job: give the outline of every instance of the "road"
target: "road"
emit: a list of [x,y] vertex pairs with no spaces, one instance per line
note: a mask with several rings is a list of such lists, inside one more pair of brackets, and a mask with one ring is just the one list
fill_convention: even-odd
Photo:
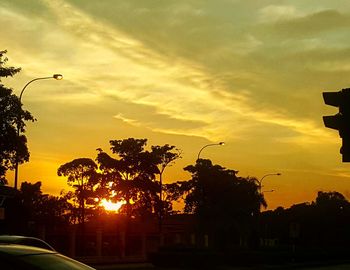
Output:
[[312,270],[310,269],[319,270],[349,270],[350,268],[350,264],[345,264],[341,265],[337,265],[327,266],[311,267],[307,267],[297,268],[295,269],[304,270]]
[[[293,265],[277,267],[279,266],[261,267],[263,266],[257,267],[220,267],[216,268],[214,267],[211,269],[226,270],[261,270],[265,269],[270,270],[276,270],[281,269],[289,270],[293,269],[300,270],[350,270],[350,264],[342,264],[340,265],[317,266],[314,265],[310,266],[291,266]],[[109,265],[94,267],[99,270],[190,270],[190,268],[167,268],[155,267],[150,264],[121,264],[117,265]]]

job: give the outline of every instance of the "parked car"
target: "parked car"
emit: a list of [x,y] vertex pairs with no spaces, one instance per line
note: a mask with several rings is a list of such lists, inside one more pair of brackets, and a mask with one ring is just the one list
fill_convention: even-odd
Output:
[[25,245],[30,246],[37,247],[54,251],[56,250],[50,245],[46,242],[38,238],[25,236],[11,235],[0,235],[0,243],[5,243],[14,244]]
[[1,270],[68,270],[93,270],[93,268],[82,263],[51,250],[28,246],[23,245],[9,244],[2,243],[0,246],[0,265]]

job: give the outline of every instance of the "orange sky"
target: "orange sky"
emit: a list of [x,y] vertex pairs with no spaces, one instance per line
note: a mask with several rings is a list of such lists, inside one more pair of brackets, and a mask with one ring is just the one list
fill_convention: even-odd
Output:
[[[23,69],[20,75],[2,81],[18,94],[27,81],[61,72],[65,76],[62,81],[48,80],[35,82],[28,87],[23,97],[23,104],[39,121],[28,124],[27,135],[31,156],[30,162],[20,167],[20,181],[42,181],[44,192],[56,194],[67,187],[65,179],[56,176],[59,165],[79,157],[96,158],[96,147],[108,151],[110,139],[147,138],[150,145],[174,144],[183,151],[183,158],[165,172],[166,182],[189,179],[182,167],[195,162],[199,150],[206,144],[225,141],[225,146],[205,148],[201,156],[228,168],[238,170],[240,176],[253,176],[260,178],[269,173],[281,172],[281,177],[272,176],[264,179],[264,189],[276,191],[265,194],[270,208],[314,200],[318,191],[338,191],[350,198],[349,164],[342,164],[339,152],[341,141],[336,132],[323,127],[322,116],[336,113],[336,109],[324,105],[321,92],[336,91],[349,86],[348,77],[350,52],[349,48],[350,2],[346,0],[326,1],[285,0],[281,1],[229,0],[138,1],[26,0],[2,0],[0,6],[1,35],[1,49],[8,49],[9,64]],[[9,172],[8,178],[13,185],[13,175]]]

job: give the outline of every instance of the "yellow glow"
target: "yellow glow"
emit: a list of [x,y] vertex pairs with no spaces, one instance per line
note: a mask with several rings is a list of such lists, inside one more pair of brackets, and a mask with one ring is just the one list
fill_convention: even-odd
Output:
[[54,78],[57,80],[62,80],[63,79],[63,75],[59,74],[54,74],[53,77]]
[[126,204],[125,203],[124,201],[120,201],[115,203],[111,202],[110,200],[102,199],[100,203],[100,205],[104,207],[105,209],[105,210],[109,211],[118,212],[122,205]]
[[[23,100],[23,106],[39,120],[35,123],[27,122],[26,134],[31,155],[29,163],[21,164],[19,185],[24,179],[32,183],[41,180],[43,192],[58,196],[61,190],[68,188],[65,178],[57,176],[57,168],[78,157],[96,158],[96,148],[100,147],[109,153],[109,141],[130,138],[147,138],[148,146],[170,144],[182,150],[183,158],[166,170],[166,184],[192,177],[183,168],[196,162],[197,153],[204,145],[226,141],[226,146],[206,150],[201,157],[229,169],[240,171],[239,177],[262,176],[269,172],[282,172],[282,177],[271,177],[264,183],[266,190],[277,190],[265,194],[270,210],[280,206],[287,208],[294,204],[314,200],[318,191],[338,191],[350,198],[349,186],[350,172],[346,163],[342,164],[339,150],[341,142],[336,132],[323,126],[322,116],[335,114],[336,109],[325,105],[322,100],[322,91],[338,91],[349,83],[346,78],[336,79],[350,69],[347,59],[350,38],[345,27],[337,27],[347,14],[335,0],[315,7],[304,1],[262,1],[255,5],[248,1],[207,1],[215,4],[215,9],[210,8],[212,4],[192,5],[193,1],[187,1],[185,5],[164,0],[160,9],[154,1],[128,1],[127,5],[100,5],[96,8],[93,1],[46,0],[40,0],[40,8],[46,12],[36,13],[23,11],[33,6],[27,0],[25,9],[18,1],[0,1],[0,26],[0,34],[7,37],[2,50],[8,49],[9,66],[22,67],[22,72],[12,78],[4,78],[4,84],[18,94],[24,85],[33,78],[53,75],[53,79],[31,85]],[[107,200],[98,199],[96,203],[111,213],[119,211],[121,203]],[[256,15],[222,17],[226,10],[234,10],[239,13]],[[9,186],[13,186],[14,172],[8,171]],[[37,54],[28,52],[46,52],[37,62]],[[106,7],[114,16],[104,17]],[[120,16],[128,16],[128,20],[119,20]],[[175,30],[181,35],[172,35]],[[112,198],[118,195],[111,193]]]

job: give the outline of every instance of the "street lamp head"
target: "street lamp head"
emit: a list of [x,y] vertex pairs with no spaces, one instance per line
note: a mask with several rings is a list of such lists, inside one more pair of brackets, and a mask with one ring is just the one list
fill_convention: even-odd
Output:
[[219,142],[219,145],[225,145],[225,143],[223,142]]
[[279,176],[282,174],[280,173],[275,174],[278,176]]
[[53,78],[57,80],[62,80],[63,79],[63,75],[61,74],[55,74],[54,73]]

